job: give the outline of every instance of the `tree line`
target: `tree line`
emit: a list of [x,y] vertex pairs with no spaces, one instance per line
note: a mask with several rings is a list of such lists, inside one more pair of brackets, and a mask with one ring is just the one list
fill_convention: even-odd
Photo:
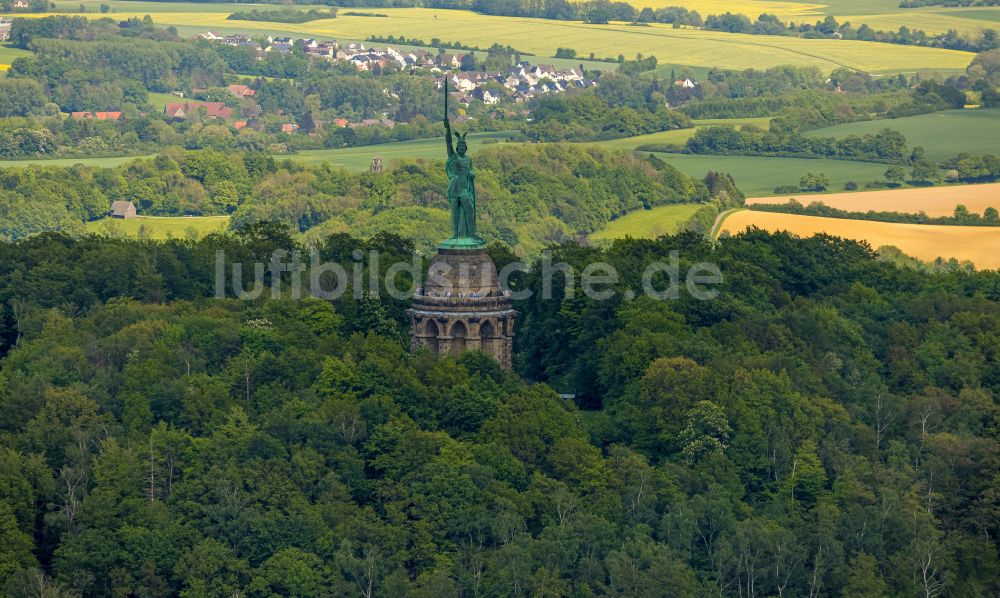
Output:
[[226,20],[262,21],[299,24],[316,20],[337,18],[337,9],[319,10],[313,9],[306,11],[288,8],[282,8],[275,10],[263,10],[253,9],[249,11],[241,11],[230,14]]
[[953,215],[932,217],[924,213],[908,213],[870,210],[865,212],[844,210],[825,205],[822,201],[811,202],[807,206],[793,199],[786,203],[774,204],[756,203],[747,207],[752,210],[768,212],[858,220],[915,224],[965,226],[1000,226],[1000,213],[996,208],[988,207],[980,214],[970,212],[966,206],[960,204],[956,207]]

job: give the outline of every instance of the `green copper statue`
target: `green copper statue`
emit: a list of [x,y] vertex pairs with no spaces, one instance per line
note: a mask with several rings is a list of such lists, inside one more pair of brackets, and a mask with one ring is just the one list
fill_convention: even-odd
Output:
[[444,119],[447,153],[446,172],[449,180],[448,197],[451,209],[452,237],[440,245],[444,248],[481,248],[485,243],[476,233],[476,197],[474,181],[475,177],[471,158],[467,154],[466,134],[455,133],[458,138],[457,146],[453,146],[452,132],[448,114],[448,82],[446,76],[444,85],[445,97],[445,114]]

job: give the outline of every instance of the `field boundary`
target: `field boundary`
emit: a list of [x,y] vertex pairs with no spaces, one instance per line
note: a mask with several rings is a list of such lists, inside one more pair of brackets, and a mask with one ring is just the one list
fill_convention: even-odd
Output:
[[747,210],[747,208],[731,208],[718,214],[710,230],[709,235],[710,240],[716,240],[718,236],[725,219],[734,213],[741,211]]

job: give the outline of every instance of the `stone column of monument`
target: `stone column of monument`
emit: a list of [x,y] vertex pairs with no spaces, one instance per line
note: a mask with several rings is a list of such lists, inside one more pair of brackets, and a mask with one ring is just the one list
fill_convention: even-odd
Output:
[[414,352],[423,346],[438,355],[451,354],[456,355],[469,350],[481,350],[495,357],[503,368],[510,369],[512,365],[513,326],[516,315],[507,292],[500,287],[495,265],[485,250],[485,242],[476,233],[476,201],[472,160],[468,157],[465,135],[457,134],[457,147],[453,147],[452,131],[447,116],[447,78],[445,84],[445,123],[448,157],[446,168],[449,180],[448,197],[451,209],[452,236],[439,245],[438,253],[431,262],[425,284],[415,294],[409,314],[411,319],[411,348]]

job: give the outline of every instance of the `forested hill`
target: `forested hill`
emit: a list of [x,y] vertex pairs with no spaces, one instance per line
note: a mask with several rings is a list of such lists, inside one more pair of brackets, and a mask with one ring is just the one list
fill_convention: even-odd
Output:
[[[447,181],[441,160],[406,160],[380,173],[352,173],[328,164],[307,168],[288,160],[278,161],[260,151],[230,154],[215,150],[167,150],[152,159],[139,159],[114,168],[38,166],[0,170],[0,239],[19,239],[45,231],[62,231],[75,235],[83,234],[83,222],[105,217],[111,201],[133,201],[140,215],[201,215],[232,214],[234,229],[256,221],[280,221],[306,234],[308,240],[320,243],[330,234],[347,230],[366,238],[388,230],[415,240],[420,248],[429,252],[449,233]],[[484,147],[476,156],[479,229],[484,236],[535,254],[546,244],[602,228],[612,219],[639,209],[684,202],[707,202],[719,190],[703,181],[691,178],[659,159],[571,144]],[[732,201],[743,199],[730,180],[725,187]]]
[[[5,596],[161,596],[492,596],[525,595],[708,596],[987,596],[1000,594],[998,547],[1000,278],[997,273],[921,273],[876,260],[867,247],[826,237],[801,240],[754,231],[710,245],[693,235],[618,243],[604,250],[565,244],[555,254],[577,267],[599,260],[615,265],[623,277],[617,289],[636,288],[646,263],[680,250],[682,273],[696,260],[717,263],[726,278],[717,300],[592,300],[558,291],[554,301],[519,301],[518,373],[507,373],[479,353],[446,360],[406,353],[403,302],[344,296],[337,301],[211,299],[214,250],[224,248],[233,260],[265,259],[274,248],[295,245],[287,230],[256,224],[237,234],[163,243],[44,235],[0,246],[0,295],[5,346],[0,374],[0,591]],[[354,248],[386,250],[382,264],[409,253],[406,241],[384,236],[360,243],[342,235],[324,241],[322,258],[348,261]],[[513,284],[538,290],[537,269]],[[490,250],[501,265],[514,256],[498,244]],[[556,394],[576,391],[579,405]]]

